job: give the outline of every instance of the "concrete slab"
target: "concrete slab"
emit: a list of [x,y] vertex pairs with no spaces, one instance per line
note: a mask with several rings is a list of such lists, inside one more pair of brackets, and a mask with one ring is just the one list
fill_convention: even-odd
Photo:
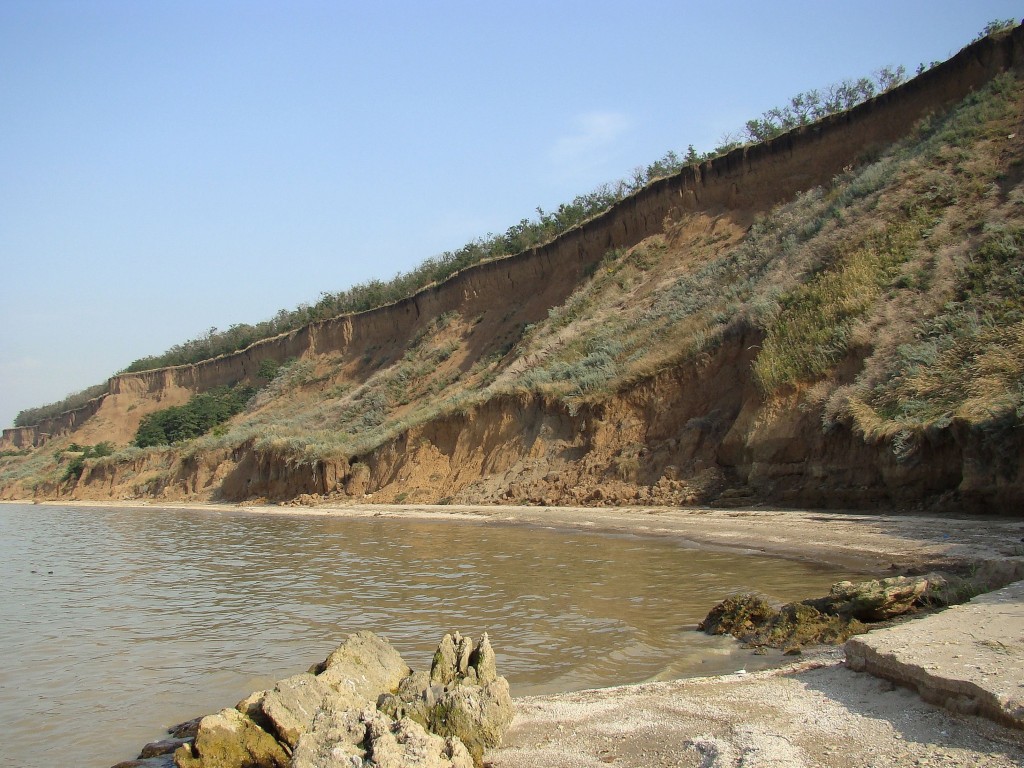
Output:
[[917,690],[925,700],[959,713],[980,715],[1014,728],[1024,729],[1024,581],[1018,581],[1000,590],[976,597],[969,602],[926,617],[852,638],[846,644],[847,665],[852,669],[865,672]]

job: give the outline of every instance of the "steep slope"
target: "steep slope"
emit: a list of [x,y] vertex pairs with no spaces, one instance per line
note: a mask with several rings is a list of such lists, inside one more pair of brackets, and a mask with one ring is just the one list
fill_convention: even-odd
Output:
[[[1020,188],[1022,92],[1015,73],[1024,39],[1019,30],[979,43],[907,85],[848,113],[666,178],[546,247],[476,267],[394,306],[314,325],[205,364],[114,377],[108,395],[47,425],[6,431],[0,478],[6,498],[32,496],[290,499],[303,494],[392,501],[486,500],[543,503],[677,503],[761,499],[813,505],[865,505],[943,501],[1011,512],[1021,500],[1022,329],[1020,255],[1024,197]],[[215,434],[169,449],[128,450],[86,463],[80,477],[66,476],[67,443],[127,442],[143,416],[217,385],[260,382],[260,364],[291,361],[245,411]],[[913,122],[974,90],[978,91],[952,112],[937,112],[911,131]]]

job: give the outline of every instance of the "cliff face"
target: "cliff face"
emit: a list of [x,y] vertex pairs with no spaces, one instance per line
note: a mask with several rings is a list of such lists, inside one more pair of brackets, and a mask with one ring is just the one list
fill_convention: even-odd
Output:
[[[927,442],[911,461],[895,459],[888,450],[848,433],[823,433],[819,415],[782,400],[767,410],[749,371],[759,343],[755,328],[738,330],[698,366],[674,366],[601,403],[572,411],[558,400],[537,395],[503,396],[413,427],[365,455],[308,462],[251,443],[175,461],[161,455],[136,460],[131,466],[106,463],[88,468],[72,492],[83,499],[142,494],[176,498],[214,495],[235,500],[344,492],[347,497],[436,502],[439,498],[576,503],[642,501],[684,503],[731,485],[757,497],[814,505],[901,503],[959,488],[971,499],[1017,503],[1020,467],[994,469],[985,444],[969,427],[956,423]],[[256,382],[261,361],[332,357],[353,368],[372,356],[397,359],[435,319],[449,312],[472,318],[505,307],[504,332],[542,321],[584,282],[611,249],[626,249],[665,232],[667,223],[697,212],[728,216],[738,224],[832,178],[863,157],[901,138],[919,118],[951,105],[1024,59],[1024,29],[996,38],[986,38],[910,82],[848,112],[753,147],[743,148],[653,183],[605,213],[547,244],[517,256],[482,264],[391,306],[313,324],[234,354],[197,364],[112,377],[108,394],[43,424],[4,431],[0,449],[36,447],[57,436],[73,436],[78,443],[129,442],[143,416],[216,386]],[[7,488],[5,496],[24,494],[25,488]]]
[[278,361],[328,352],[357,356],[372,348],[406,345],[422,319],[450,311],[473,312],[479,308],[527,302],[554,306],[563,301],[609,249],[630,247],[663,230],[666,217],[681,211],[732,209],[762,210],[829,179],[866,152],[898,140],[921,117],[956,102],[1000,72],[1018,66],[1024,58],[1024,31],[1019,27],[1004,37],[983,39],[911,81],[849,111],[758,145],[742,148],[653,183],[601,215],[544,246],[516,256],[473,267],[406,300],[368,312],[315,323],[291,333],[260,342],[240,352],[197,364],[115,376],[109,381],[109,395],[38,425],[4,430],[0,450],[40,445],[52,437],[72,434],[104,408],[108,399],[121,398],[134,401],[133,415],[117,414],[124,428],[114,428],[110,439],[123,439],[133,433],[143,415],[157,408],[138,408],[141,401],[157,402],[160,408],[183,402],[182,392],[201,392],[220,385],[255,382],[260,362],[267,359]]
[[[826,434],[820,427],[819,414],[799,407],[795,401],[777,403],[770,413],[749,371],[760,339],[756,331],[737,332],[697,366],[679,365],[601,403],[571,409],[560,401],[533,394],[501,396],[410,429],[363,456],[308,463],[278,452],[242,446],[234,451],[192,457],[173,467],[161,456],[147,466],[99,468],[77,485],[75,497],[99,499],[118,495],[130,487],[161,498],[184,499],[213,495],[228,502],[258,498],[282,502],[305,496],[360,501],[426,503],[436,502],[561,505],[686,504],[717,496],[718,504],[737,505],[763,500],[798,506],[826,508],[865,508],[914,505],[928,499],[942,507],[941,494],[949,494],[949,507],[962,511],[1010,513],[1024,505],[1024,439],[1015,439],[1016,454],[1008,463],[987,446],[980,432],[962,424],[938,433],[909,460],[896,458],[886,444],[865,442],[848,433]],[[149,473],[162,479],[155,485],[144,486]]]

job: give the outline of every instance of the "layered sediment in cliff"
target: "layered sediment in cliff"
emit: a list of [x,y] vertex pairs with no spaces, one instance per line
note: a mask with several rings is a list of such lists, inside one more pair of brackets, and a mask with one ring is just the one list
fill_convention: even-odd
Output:
[[[612,506],[626,504],[748,503],[759,500],[809,507],[864,508],[946,503],[961,510],[1013,513],[1024,504],[1019,458],[1012,467],[1000,461],[980,430],[959,423],[937,433],[911,457],[897,457],[885,442],[870,443],[848,431],[825,433],[820,427],[821,412],[801,406],[796,400],[769,409],[749,372],[759,339],[755,331],[738,331],[697,367],[681,364],[603,402],[573,410],[559,400],[534,394],[506,395],[412,428],[364,456],[306,464],[286,456],[248,449],[238,452],[218,490],[222,499],[236,501],[256,498],[283,501],[306,495],[305,503],[332,500],[426,503],[442,502]],[[1017,456],[1024,455],[1024,440],[1017,440]]]

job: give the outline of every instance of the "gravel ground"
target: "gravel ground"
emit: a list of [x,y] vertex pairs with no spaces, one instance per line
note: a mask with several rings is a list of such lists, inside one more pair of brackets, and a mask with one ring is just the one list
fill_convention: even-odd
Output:
[[699,768],[797,768],[820,766],[835,768],[907,766],[996,766],[1008,768],[1024,766],[1024,734],[975,717],[954,715],[922,701],[915,693],[865,674],[851,672],[842,662],[842,651],[835,648],[781,669],[748,674],[638,685],[517,700],[517,715],[502,747],[489,753],[486,761],[494,768],[578,768],[604,766],[683,766]]

